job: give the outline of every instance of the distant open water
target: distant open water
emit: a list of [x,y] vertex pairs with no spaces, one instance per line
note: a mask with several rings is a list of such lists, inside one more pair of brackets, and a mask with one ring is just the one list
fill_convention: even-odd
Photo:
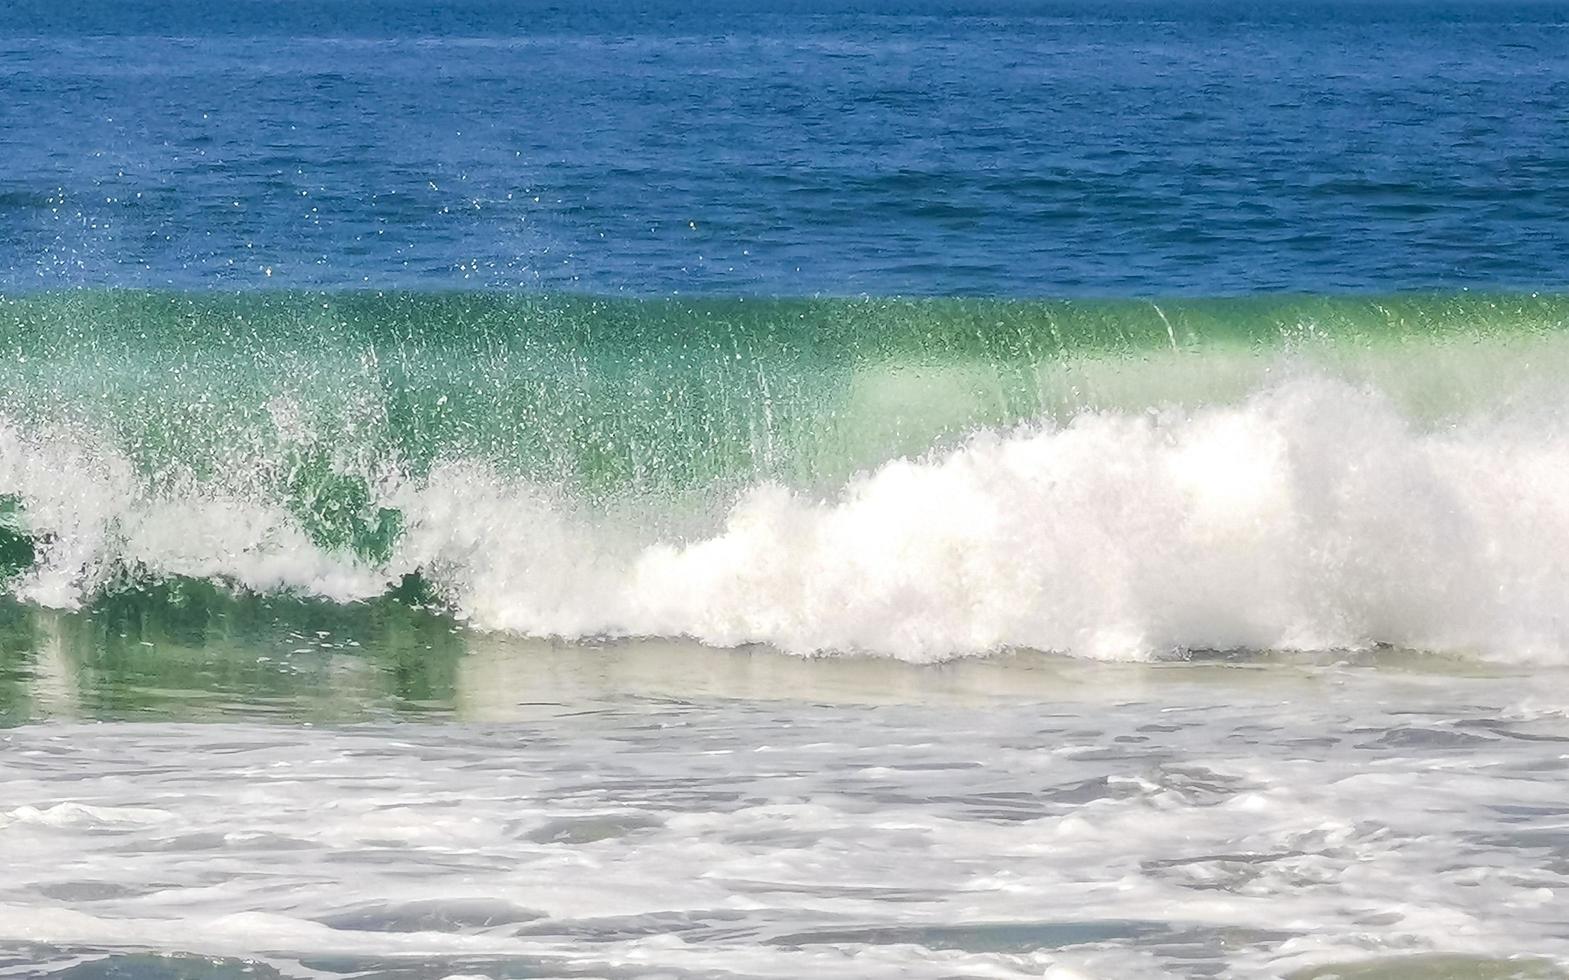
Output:
[[0,290],[76,285],[494,287],[637,293],[1143,295],[1569,286],[1569,7],[1552,2],[1046,2],[658,3],[645,5],[331,0],[310,3],[9,0],[0,27]]

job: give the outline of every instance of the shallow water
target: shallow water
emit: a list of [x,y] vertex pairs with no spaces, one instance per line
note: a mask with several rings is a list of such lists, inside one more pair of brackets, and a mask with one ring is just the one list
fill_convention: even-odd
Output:
[[1523,976],[1553,976],[1551,962],[1568,963],[1569,811],[1560,783],[1569,761],[1569,710],[1562,668],[1508,669],[1395,651],[1323,656],[1212,656],[1159,664],[1097,664],[1027,653],[923,667],[869,658],[814,660],[661,640],[574,647],[471,634],[442,617],[388,603],[355,608],[280,601],[248,622],[145,606],[113,616],[9,607],[6,618],[0,816],[0,975],[77,977],[804,976],[1328,976],[1327,965],[1357,962],[1354,977],[1495,977],[1504,958]]

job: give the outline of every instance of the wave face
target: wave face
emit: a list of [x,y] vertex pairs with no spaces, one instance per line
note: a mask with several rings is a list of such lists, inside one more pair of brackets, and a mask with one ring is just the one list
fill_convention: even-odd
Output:
[[482,294],[200,294],[105,291],[0,298],[0,574],[20,599],[67,608],[174,578],[206,579],[243,592],[294,592],[348,602],[402,589],[443,604],[474,627],[548,636],[684,635],[717,645],[764,643],[797,653],[871,652],[922,661],[1024,647],[1102,658],[1154,658],[1196,649],[1340,649],[1382,644],[1510,659],[1565,659],[1569,636],[1569,298],[1530,296],[1244,299],[1169,303],[934,300],[622,300]]

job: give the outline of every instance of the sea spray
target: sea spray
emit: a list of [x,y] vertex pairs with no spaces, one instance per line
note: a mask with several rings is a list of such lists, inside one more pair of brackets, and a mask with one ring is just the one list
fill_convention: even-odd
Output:
[[71,607],[175,578],[350,601],[397,591],[443,605],[474,628],[561,637],[675,635],[726,646],[759,642],[797,653],[871,653],[923,661],[1023,647],[1101,658],[1154,658],[1200,649],[1332,649],[1384,644],[1512,658],[1559,659],[1569,654],[1561,597],[1569,593],[1569,401],[1561,375],[1569,302],[1552,297],[1248,300],[1150,304],[957,301],[626,301],[478,295],[81,293],[5,299],[0,491],[7,503],[8,591],[32,602]]

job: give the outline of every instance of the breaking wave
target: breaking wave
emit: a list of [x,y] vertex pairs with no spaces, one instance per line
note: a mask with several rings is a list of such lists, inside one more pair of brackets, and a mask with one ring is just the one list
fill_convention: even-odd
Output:
[[172,579],[199,579],[244,593],[296,592],[348,603],[394,592],[444,607],[474,628],[563,637],[685,636],[716,645],[766,644],[800,654],[871,653],[924,662],[1022,647],[1096,658],[1151,658],[1198,649],[1341,649],[1383,644],[1512,660],[1569,658],[1569,390],[1564,374],[1569,300],[1533,297],[1072,304],[959,301],[610,301],[486,296],[80,293],[0,300],[0,573],[21,600],[67,608]]

